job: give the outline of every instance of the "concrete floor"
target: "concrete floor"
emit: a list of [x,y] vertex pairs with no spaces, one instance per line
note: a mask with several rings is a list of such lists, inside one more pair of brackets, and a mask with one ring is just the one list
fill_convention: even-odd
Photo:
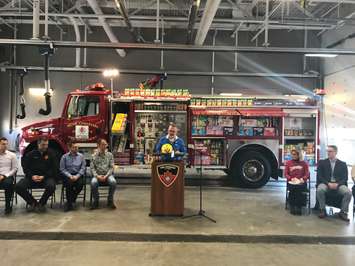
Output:
[[[258,190],[249,190],[233,188],[205,188],[204,193],[204,207],[206,214],[217,220],[216,224],[198,217],[186,219],[176,218],[152,218],[148,216],[150,203],[150,188],[146,186],[121,186],[116,194],[118,209],[113,211],[104,208],[96,211],[90,211],[80,206],[76,212],[63,213],[57,204],[45,214],[40,215],[26,212],[23,202],[14,207],[14,214],[9,217],[0,216],[0,249],[1,265],[48,265],[49,260],[51,265],[211,265],[305,265],[353,265],[355,257],[355,229],[353,220],[347,224],[333,216],[321,221],[316,215],[293,216],[284,210],[284,187],[270,185]],[[185,215],[196,213],[199,206],[199,195],[197,187],[187,187],[185,191]],[[343,240],[329,244],[327,238],[334,239],[338,237]],[[351,244],[344,244],[343,239],[351,239]],[[84,233],[93,233],[86,240]],[[14,233],[19,233],[14,237],[10,235]],[[298,244],[292,244],[295,238]],[[59,233],[66,233],[64,238]],[[116,236],[111,240],[110,235]],[[237,238],[242,236],[246,239]]]
[[292,245],[256,244],[229,244],[169,243],[111,242],[100,242],[40,241],[0,241],[1,266],[26,266],[30,265],[43,266],[63,266],[110,265],[130,266],[135,265],[146,266],[150,265],[155,266],[177,265],[181,266],[200,265],[238,265],[251,266],[260,265],[265,266],[286,265],[290,266],[303,265],[320,265],[325,266],[344,265],[353,265],[355,258],[355,246],[321,245],[310,245],[304,246]]

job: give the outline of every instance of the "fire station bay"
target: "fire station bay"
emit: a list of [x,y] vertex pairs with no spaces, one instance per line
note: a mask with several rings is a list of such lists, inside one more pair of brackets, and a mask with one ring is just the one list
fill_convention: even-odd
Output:
[[254,266],[312,266],[355,265],[355,78],[354,0],[28,0],[0,0],[0,266],[24,265],[85,266],[104,265],[135,266],[247,265]]

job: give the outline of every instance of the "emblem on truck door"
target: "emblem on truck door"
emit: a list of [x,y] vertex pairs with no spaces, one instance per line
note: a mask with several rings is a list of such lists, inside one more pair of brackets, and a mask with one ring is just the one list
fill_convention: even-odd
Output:
[[83,125],[76,125],[75,128],[75,138],[77,139],[81,139],[85,140],[89,139],[89,126]]
[[179,173],[179,167],[175,165],[171,164],[162,164],[157,167],[157,173],[160,180],[163,184],[166,187],[170,187],[175,181],[176,180]]

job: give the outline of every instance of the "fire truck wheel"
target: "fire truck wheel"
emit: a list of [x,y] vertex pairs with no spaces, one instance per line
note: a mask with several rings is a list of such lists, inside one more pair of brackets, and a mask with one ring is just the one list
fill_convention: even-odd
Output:
[[224,169],[226,170],[222,170],[226,173],[224,174],[230,175],[231,173],[229,169]]
[[271,169],[270,162],[261,153],[254,151],[250,151],[241,154],[233,159],[231,170],[231,176],[235,185],[250,188],[258,188],[262,187],[269,181],[271,174]]
[[64,153],[57,149],[53,149],[53,147],[51,150],[54,155],[56,162],[57,168],[58,170],[56,174],[56,180],[57,182],[62,181],[60,175],[59,167],[60,163],[60,160],[63,154]]

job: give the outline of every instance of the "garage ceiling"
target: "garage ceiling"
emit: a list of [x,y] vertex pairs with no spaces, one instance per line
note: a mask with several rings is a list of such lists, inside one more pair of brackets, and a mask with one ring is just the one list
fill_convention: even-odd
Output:
[[[118,27],[125,28],[134,35],[136,42],[144,42],[144,36],[139,29],[146,28],[156,29],[163,27],[167,29],[186,29],[186,43],[203,44],[208,30],[230,31],[231,35],[239,31],[249,31],[255,38],[270,29],[275,30],[279,29],[316,31],[320,35],[326,31],[338,29],[345,25],[354,24],[355,6],[355,1],[349,0],[283,0],[279,1],[265,0],[150,0],[50,0],[48,10],[49,24],[54,24],[61,29],[65,25],[85,25],[90,31],[90,27],[96,26],[109,28]],[[29,24],[33,23],[33,0],[0,0],[0,30],[14,29],[15,23]],[[44,23],[45,1],[40,1],[41,23]],[[267,39],[263,45],[268,46]]]

